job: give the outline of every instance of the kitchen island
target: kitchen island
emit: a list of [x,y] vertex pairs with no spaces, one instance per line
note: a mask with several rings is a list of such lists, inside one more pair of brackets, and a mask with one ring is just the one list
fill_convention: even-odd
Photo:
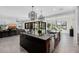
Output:
[[29,52],[32,53],[48,53],[53,51],[54,49],[54,35],[45,34],[45,35],[40,36],[32,34],[22,33],[20,35],[20,45]]
[[[60,40],[60,32],[57,32],[56,34],[45,34],[41,36],[35,35],[34,34],[29,34],[24,32],[20,34],[20,45],[21,45],[21,47],[23,47],[24,49],[27,50],[28,52],[30,52],[30,53],[49,53],[49,52],[53,52],[54,51]],[[57,34],[57,35],[56,34]],[[55,36],[56,35],[56,36]]]

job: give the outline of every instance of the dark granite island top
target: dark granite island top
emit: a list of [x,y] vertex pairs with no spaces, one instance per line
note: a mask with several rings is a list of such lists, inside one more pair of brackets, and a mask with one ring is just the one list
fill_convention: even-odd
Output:
[[40,36],[38,35],[31,34],[25,33],[20,33],[26,35],[27,35],[38,38],[42,40],[46,40],[50,38],[54,37],[54,34],[50,35],[52,34],[45,34]]
[[[51,49],[50,42],[52,39],[52,37],[55,35],[51,35],[47,34],[41,36],[30,34],[25,33],[21,33],[20,36],[20,45],[29,52],[32,53],[46,53],[50,52],[50,47]],[[54,40],[54,39],[53,38],[53,40]],[[53,49],[52,50],[53,52]]]

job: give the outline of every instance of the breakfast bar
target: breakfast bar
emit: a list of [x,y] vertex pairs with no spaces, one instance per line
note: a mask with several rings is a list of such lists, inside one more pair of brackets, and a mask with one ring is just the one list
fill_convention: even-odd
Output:
[[21,33],[20,36],[20,45],[29,52],[34,53],[45,53],[52,52],[54,49],[54,42],[53,35],[46,34],[41,36],[38,36],[33,34]]
[[54,51],[54,50],[58,44],[60,40],[60,31],[57,31],[53,32],[53,31],[49,33],[47,32],[46,27],[46,22],[45,21],[37,20],[31,20],[33,21],[28,21],[24,23],[25,27],[25,32],[21,32],[20,35],[20,43],[21,47],[22,47],[26,50],[31,53],[49,53]]

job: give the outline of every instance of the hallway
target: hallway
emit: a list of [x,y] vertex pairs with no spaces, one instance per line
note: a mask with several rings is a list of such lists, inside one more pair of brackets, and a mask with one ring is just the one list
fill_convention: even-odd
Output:
[[74,43],[74,41],[73,37],[70,37],[69,34],[62,34],[61,37],[60,43],[59,44],[55,50],[54,53],[79,53],[79,46],[78,45]]

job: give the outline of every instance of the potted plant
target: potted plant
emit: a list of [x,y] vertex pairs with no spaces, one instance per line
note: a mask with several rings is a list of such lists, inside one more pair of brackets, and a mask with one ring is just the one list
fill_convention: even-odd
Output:
[[43,35],[42,34],[42,30],[40,28],[38,31],[39,36]]

